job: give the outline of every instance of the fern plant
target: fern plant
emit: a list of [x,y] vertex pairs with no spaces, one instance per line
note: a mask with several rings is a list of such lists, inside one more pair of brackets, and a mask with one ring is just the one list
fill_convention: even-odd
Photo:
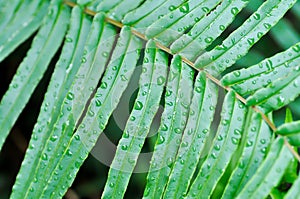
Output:
[[[299,34],[283,16],[290,8],[298,23],[300,19],[300,4],[295,0],[225,0],[146,0],[80,0],[76,1],[48,0],[0,1],[0,61],[2,61],[23,42],[37,31],[30,48],[13,78],[0,104],[0,146],[2,147],[9,133],[47,69],[55,53],[60,53],[49,83],[31,139],[11,193],[11,198],[62,198],[75,179],[77,173],[106,127],[133,77],[139,77],[138,92],[109,170],[101,198],[123,198],[155,117],[162,103],[163,109],[147,175],[143,198],[300,198],[299,154],[300,138],[300,121],[293,121],[292,112],[288,108],[285,123],[277,127],[274,122],[274,112],[291,104],[300,94],[300,49]],[[245,61],[242,69],[233,67],[238,60],[256,59],[260,54],[248,50],[269,32],[285,50],[251,65]],[[231,25],[234,20],[242,20],[241,10],[252,14],[233,30]],[[291,188],[284,190],[279,189],[282,183],[288,183]],[[281,35],[290,35],[283,39]]]

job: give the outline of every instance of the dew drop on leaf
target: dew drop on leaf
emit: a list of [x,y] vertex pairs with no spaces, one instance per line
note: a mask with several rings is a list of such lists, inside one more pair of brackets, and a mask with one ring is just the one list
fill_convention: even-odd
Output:
[[102,82],[100,86],[100,88],[105,89],[107,88],[107,83],[106,82]]
[[299,51],[300,53],[300,45],[296,45],[292,47],[293,50],[298,53]]
[[212,37],[209,37],[205,38],[205,40],[206,43],[210,43],[214,40],[213,39]]
[[164,143],[165,139],[164,136],[160,135],[158,139],[158,144],[160,144]]
[[231,140],[233,144],[237,145],[238,143],[238,139],[234,137],[232,137]]
[[139,110],[141,110],[143,107],[143,103],[139,101],[136,101],[135,106],[134,104],[134,109]]
[[121,148],[123,150],[127,150],[128,148],[128,146],[126,145],[122,145]]
[[169,5],[169,10],[172,11],[176,9],[177,8],[173,5],[171,5],[170,7]]
[[253,17],[255,20],[259,20],[260,18],[260,14],[256,13],[253,15]]
[[48,155],[45,153],[43,153],[42,158],[42,160],[48,160]]
[[209,12],[209,8],[207,7],[202,7],[202,9],[201,7],[202,11],[206,13]]
[[266,29],[270,29],[271,27],[272,26],[268,23],[265,23],[263,24]]
[[165,82],[165,77],[161,76],[157,78],[157,84],[159,85],[163,85]]
[[174,129],[175,133],[179,134],[183,131],[179,128],[176,128]]
[[189,11],[189,5],[190,4],[186,3],[184,4],[179,8],[180,12],[184,13],[188,13]]
[[233,15],[237,15],[237,14],[239,11],[237,7],[233,7],[231,10],[231,12]]
[[67,99],[69,100],[73,100],[74,98],[74,94],[71,92],[70,91],[67,95]]
[[73,39],[69,37],[66,37],[66,42],[70,42],[69,43],[73,41]]

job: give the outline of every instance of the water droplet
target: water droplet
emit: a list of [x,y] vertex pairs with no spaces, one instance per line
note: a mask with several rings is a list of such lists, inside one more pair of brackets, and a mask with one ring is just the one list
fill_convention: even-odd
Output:
[[197,93],[201,93],[202,92],[202,88],[199,86],[195,88],[195,89]]
[[210,43],[214,40],[213,39],[212,37],[209,37],[205,38],[205,40],[206,43]]
[[101,104],[102,104],[100,100],[96,99],[95,102],[95,103],[97,107],[101,106]]
[[256,127],[252,127],[251,130],[253,132],[255,132],[256,131]]
[[168,129],[167,125],[165,124],[163,124],[161,128],[162,131],[167,131]]
[[220,145],[215,145],[214,148],[215,150],[219,151],[220,149]]
[[203,129],[202,132],[203,134],[207,134],[209,130],[207,129]]
[[177,8],[173,5],[171,5],[170,7],[169,5],[169,10],[172,11],[176,9]]
[[236,145],[236,143],[237,145],[239,140],[237,138],[233,137],[231,139],[232,143]]
[[122,81],[127,81],[128,80],[125,75],[122,75],[120,76]]
[[162,19],[160,18],[164,17],[164,15],[160,15],[159,14],[158,19]]
[[165,82],[165,77],[161,76],[157,78],[157,84],[159,85],[163,85]]
[[189,11],[189,5],[190,4],[186,3],[184,4],[179,8],[180,12],[184,13],[188,13]]
[[234,132],[235,135],[241,135],[241,131],[237,129],[235,129]]
[[219,28],[221,31],[225,30],[226,27],[224,25],[220,25]]
[[172,93],[172,91],[171,90],[167,90],[165,95],[167,96],[165,97],[169,97]]
[[167,160],[167,166],[171,168],[173,164],[174,161],[172,157],[169,157]]
[[253,17],[255,20],[259,20],[260,18],[260,14],[256,13],[253,15]]
[[263,33],[262,32],[258,32],[257,34],[257,38],[261,38],[263,35]]
[[300,45],[298,44],[292,47],[292,48],[295,52],[299,53],[297,52],[300,52]]
[[136,101],[135,106],[134,104],[134,109],[139,110],[141,110],[143,107],[143,103],[139,101]]
[[202,7],[202,9],[201,7],[202,11],[206,13],[210,11],[208,7]]
[[86,63],[87,59],[84,57],[81,58],[81,63]]
[[285,98],[283,96],[279,96],[277,99],[277,106],[283,106],[285,101]]
[[121,148],[123,150],[127,150],[128,148],[128,146],[126,145],[122,145]]
[[73,100],[74,98],[74,94],[71,92],[70,91],[67,95],[67,99],[69,100]]
[[273,64],[271,60],[269,58],[266,62],[266,66],[269,71],[273,69]]
[[218,141],[222,141],[223,139],[224,138],[220,135],[218,135],[217,139]]
[[222,125],[228,125],[228,120],[224,119],[222,121]]
[[50,139],[52,141],[56,141],[58,138],[58,136],[56,135],[52,135]]
[[200,18],[199,17],[195,17],[194,20],[195,22],[199,22],[200,20]]
[[74,136],[75,140],[78,140],[76,141],[80,140],[80,136],[79,135],[76,135]]
[[117,66],[113,66],[112,69],[114,71],[115,71],[119,68]]
[[179,128],[176,128],[174,129],[175,133],[179,134],[183,131]]
[[253,45],[255,41],[254,38],[248,38],[247,40],[248,44],[252,46]]
[[66,42],[72,42],[73,41],[72,38],[68,37],[66,37]]
[[106,82],[102,82],[100,86],[100,88],[105,89],[107,88],[107,83]]
[[108,53],[107,52],[103,52],[102,55],[104,57],[108,57]]
[[248,140],[246,144],[247,147],[249,147],[253,145],[253,141],[249,140]]
[[157,143],[160,144],[164,143],[165,139],[164,136],[160,135]]
[[109,185],[109,187],[113,188],[115,184],[111,182]]
[[237,15],[237,14],[239,11],[237,7],[233,7],[231,10],[231,12],[233,15]]
[[72,156],[74,154],[69,150],[68,149],[66,154],[69,156]]
[[272,26],[268,23],[265,23],[263,24],[266,29],[270,29],[271,27]]
[[266,147],[265,147],[261,149],[261,151],[264,155],[266,152]]
[[182,158],[180,161],[181,164],[184,164],[184,160]]
[[214,151],[211,155],[212,158],[215,159],[217,158],[216,152],[215,154]]
[[95,115],[94,111],[90,110],[89,109],[88,114],[91,118],[92,117]]
[[149,63],[149,60],[146,56],[144,59],[144,63]]
[[42,158],[42,160],[48,160],[48,155],[45,153],[43,153]]
[[131,116],[130,119],[131,121],[135,121],[136,118],[133,116]]
[[293,84],[295,88],[296,87],[299,87],[300,85],[299,81],[296,79]]

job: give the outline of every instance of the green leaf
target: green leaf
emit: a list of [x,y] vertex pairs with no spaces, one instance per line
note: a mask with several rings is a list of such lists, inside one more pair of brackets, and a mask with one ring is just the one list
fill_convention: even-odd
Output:
[[[186,64],[182,62],[180,57],[177,54],[173,59],[170,68],[168,80],[166,88],[166,93],[164,97],[165,101],[165,109],[162,115],[161,124],[158,133],[158,138],[155,145],[147,178],[147,184],[144,193],[143,198],[160,198],[163,193],[169,177],[177,152],[186,123],[189,111],[193,111],[195,115],[195,110],[189,110],[190,100],[191,102],[192,92],[194,71]],[[171,118],[170,115],[174,115]]]
[[218,75],[233,64],[239,59],[247,53],[249,49],[279,21],[283,16],[296,2],[296,0],[268,0],[263,3],[258,10],[249,17],[249,20],[247,20],[236,30],[232,33],[224,40],[222,44],[217,46],[212,50],[201,55],[196,59],[195,66],[198,68],[204,68],[212,74],[214,75]]
[[46,17],[41,28],[36,36],[28,53],[20,65],[7,91],[1,100],[0,107],[0,127],[1,131],[0,142],[0,148],[2,148],[4,142],[9,132],[28,101],[34,90],[43,76],[52,58],[58,49],[62,41],[69,17],[69,10],[66,6],[60,5],[61,1],[58,0],[53,2],[50,8],[53,13]]
[[[57,159],[54,152],[52,162],[51,164],[56,167],[49,168],[50,175],[48,179],[51,183],[46,186],[43,191],[42,196],[46,197],[50,195],[54,198],[60,197],[67,191],[67,187],[71,185],[79,168],[96,142],[98,137],[103,131],[107,123],[110,116],[117,105],[121,96],[124,91],[133,72],[138,59],[141,46],[141,41],[135,37],[131,35],[128,27],[124,27],[121,32],[116,49],[115,49],[100,86],[97,91],[88,108],[87,113],[83,119],[76,132],[72,135],[74,127],[69,131],[69,138],[62,142],[67,146],[56,150],[63,155],[60,155]],[[99,49],[104,43],[99,43]],[[74,95],[74,99],[76,102],[76,95]],[[70,116],[73,117],[72,113]]]
[[[211,12],[207,16],[199,15],[194,19],[197,23],[193,27],[187,34],[184,34],[174,42],[171,46],[171,51],[174,53],[178,53],[182,56],[192,61],[194,61],[200,55],[205,52],[205,50],[228,26],[233,21],[235,17],[242,8],[247,5],[248,1],[235,0],[233,1],[223,1]],[[202,10],[206,10],[209,8],[202,7]]]
[[[3,13],[5,19],[0,25],[1,32],[0,33],[0,62],[19,45],[26,40],[29,36],[33,34],[41,24],[46,13],[45,11],[49,7],[49,2],[42,0],[32,1],[28,0],[24,0],[24,2],[17,6],[12,10],[8,9],[7,11]],[[5,21],[10,18],[9,16],[15,12],[13,11],[18,12],[18,15],[14,15],[9,21]],[[51,17],[54,11],[49,8],[48,13]],[[52,20],[55,16],[52,16]],[[46,34],[42,36],[44,36],[48,33],[44,33]],[[49,20],[49,16],[47,20]],[[6,13],[11,12],[13,13]],[[47,28],[50,30],[52,29]],[[1,20],[2,22],[2,17]]]
[[190,108],[190,112],[188,121],[184,131],[180,146],[168,183],[166,190],[164,194],[164,198],[172,198],[176,197],[180,198],[185,194],[187,190],[193,175],[197,167],[198,162],[202,153],[203,153],[205,144],[210,134],[210,130],[212,121],[214,116],[215,109],[217,101],[217,89],[214,83],[207,79],[205,73],[201,72],[197,76],[194,88],[192,102]]
[[300,146],[300,121],[294,121],[296,122],[292,122],[281,125],[277,130],[276,133],[285,136],[287,136],[287,138],[290,144],[291,144],[298,147]]
[[187,198],[192,198],[206,196],[206,197],[211,195],[218,182],[228,166],[233,155],[240,145],[241,135],[243,131],[247,109],[241,102],[236,100],[234,92],[230,92],[226,95],[223,106],[221,121],[219,127],[207,156],[198,173],[188,193]]
[[[27,194],[35,194],[34,190],[29,188],[33,183],[38,184],[38,176],[35,176],[38,166],[45,167],[49,157],[47,153],[50,153],[53,147],[49,149],[49,147],[45,148],[45,144],[48,139],[56,141],[59,137],[51,135],[51,132],[57,119],[60,115],[60,109],[68,90],[66,88],[70,87],[73,79],[80,65],[80,58],[83,52],[83,47],[90,25],[90,21],[82,14],[82,10],[78,7],[73,9],[70,24],[72,24],[66,37],[63,49],[60,58],[55,67],[55,70],[52,76],[48,90],[41,108],[42,110],[38,118],[38,121],[34,128],[31,141],[21,168],[16,180],[11,197],[23,197]],[[60,5],[59,1],[56,6]],[[61,27],[60,29],[56,31],[61,31]]]
[[298,197],[299,197],[300,193],[300,188],[299,190],[300,184],[300,175],[298,175],[298,177],[296,181],[295,181],[293,185],[289,190],[287,194],[285,195],[284,199],[294,199]]
[[300,44],[299,42],[285,51],[277,54],[271,57],[266,59],[259,63],[248,68],[235,71],[228,74],[223,77],[221,81],[223,85],[228,86],[232,86],[232,88],[236,90],[239,94],[243,95],[247,95],[252,94],[257,91],[269,85],[273,82],[281,78],[286,76],[298,67],[300,59]]
[[[210,11],[220,3],[220,0],[213,0],[207,1],[204,0],[200,1],[189,1],[181,5],[177,8],[173,10],[166,15],[160,18],[149,27],[147,28],[146,33],[147,38],[154,38],[158,41],[165,46],[168,46],[178,38],[187,30],[191,27],[197,22],[196,18],[200,18],[204,17],[206,13]],[[192,17],[196,15],[198,17]]]
[[262,118],[260,114],[256,113],[252,113],[252,115],[248,116],[247,122],[245,128],[246,139],[243,144],[243,151],[239,160],[237,167],[233,170],[227,185],[221,198],[233,198],[242,190],[245,185],[252,177],[255,173],[258,168],[265,157],[267,150],[268,145],[271,139],[271,132],[269,128]]
[[141,150],[153,119],[159,107],[159,104],[163,89],[165,84],[168,60],[167,54],[157,49],[153,41],[149,41],[146,47],[144,61],[143,65],[144,71],[141,75],[139,84],[140,88],[131,113],[122,136],[119,142],[115,156],[108,174],[108,178],[102,194],[102,198],[122,198],[126,190],[129,180],[137,161],[137,159]]
[[271,147],[269,152],[266,158],[250,181],[246,184],[244,188],[236,198],[240,199],[241,198],[249,198],[253,197],[258,198],[265,198],[269,194],[273,187],[274,187],[278,184],[286,169],[290,161],[293,157],[291,153],[288,148],[284,144],[284,140],[282,137],[278,137],[274,142]]
[[[171,11],[175,10],[178,6],[187,1],[188,0],[147,0],[140,6],[136,9],[130,12],[126,15],[125,16],[122,22],[127,25],[130,25],[136,28],[139,32],[143,33],[145,32],[147,27],[154,23],[157,19],[162,17],[162,16],[166,15]],[[148,9],[151,8],[153,9]]]

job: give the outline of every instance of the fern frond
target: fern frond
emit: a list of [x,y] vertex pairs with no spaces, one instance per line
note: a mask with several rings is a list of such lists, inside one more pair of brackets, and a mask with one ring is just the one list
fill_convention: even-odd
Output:
[[165,109],[162,115],[161,125],[158,132],[158,138],[155,145],[147,178],[147,184],[144,193],[143,198],[160,198],[162,195],[167,184],[170,173],[175,161],[176,156],[181,140],[182,135],[188,118],[188,111],[192,115],[198,114],[198,110],[190,110],[190,103],[192,96],[192,92],[194,71],[182,61],[179,56],[175,56],[172,61],[170,68],[165,97]]
[[[62,106],[62,102],[68,91],[65,87],[70,87],[76,71],[77,71],[80,65],[80,58],[83,52],[83,46],[89,29],[90,23],[86,16],[83,15],[81,9],[78,7],[73,9],[70,24],[72,24],[66,37],[64,47],[61,54],[60,59],[57,64],[50,83],[49,88],[42,106],[42,110],[36,123],[30,144],[29,148],[21,169],[22,170],[26,171],[26,174],[18,176],[12,193],[12,197],[23,197],[30,192],[30,187],[33,183],[37,184],[39,176],[35,175],[40,164],[43,169],[49,161],[48,153],[52,153],[52,149],[56,147],[56,143],[45,148],[45,144],[47,140],[58,143],[57,142],[59,138],[57,135],[52,135],[51,132],[54,129],[56,120],[60,115],[60,107],[58,105]],[[62,4],[58,0],[58,5]],[[83,30],[80,32],[75,30]]]
[[0,107],[0,126],[1,130],[0,141],[0,150],[10,130],[28,101],[30,97],[46,70],[52,58],[58,49],[63,39],[64,33],[66,30],[67,23],[69,16],[69,9],[64,5],[60,5],[61,1],[56,1],[50,6],[51,14],[45,18],[43,24],[38,33],[35,37],[30,50],[20,65],[12,81],[8,90],[1,100]]
[[140,77],[139,87],[139,91],[132,111],[123,133],[123,135],[118,144],[116,154],[108,174],[108,178],[101,198],[120,198],[124,195],[129,179],[137,161],[138,156],[144,144],[144,142],[150,128],[151,123],[158,109],[161,96],[166,79],[168,62],[168,55],[157,49],[153,41],[149,41],[146,46],[144,61],[143,66],[143,71]]
[[279,182],[282,176],[290,161],[293,157],[288,148],[284,144],[284,138],[278,137],[274,142],[270,148],[270,150],[266,158],[262,164],[258,169],[256,175],[252,177],[250,181],[245,185],[245,187],[236,198],[265,198],[270,192],[272,188],[276,186]]
[[[203,0],[199,1],[189,0],[137,0],[80,0],[76,2],[57,0],[52,0],[47,15],[48,1],[13,1],[10,7],[7,2],[0,2],[0,17],[7,15],[7,19],[0,21],[0,26],[4,31],[0,33],[0,61],[41,26],[26,57],[22,63],[0,105],[0,147],[23,109],[65,36],[62,51],[53,73],[23,162],[12,191],[11,198],[62,198],[75,179],[77,173],[108,123],[130,81],[139,78],[139,90],[109,171],[102,198],[123,198],[152,124],[159,108],[160,102],[164,102],[164,111],[161,117],[157,138],[154,147],[143,198],[265,198],[269,195],[283,197],[285,193],[279,190],[280,183],[295,183],[286,195],[288,199],[298,194],[299,177],[297,177],[295,160],[300,158],[295,147],[299,146],[299,120],[294,122],[291,113],[287,112],[286,122],[277,128],[271,118],[272,112],[290,104],[299,94],[299,60],[300,46],[296,28],[284,21],[279,22],[292,6],[292,14],[299,18],[299,2],[295,0],[273,0],[249,2],[244,0]],[[278,44],[286,50],[262,61],[264,53],[256,49],[248,53],[249,49],[271,30],[270,36],[278,39],[280,34],[291,35],[289,42],[278,40]],[[245,69],[225,71],[235,63],[248,61],[254,57],[251,63],[239,63],[237,67],[253,65]],[[245,8],[251,16],[243,23],[238,14]],[[219,88],[226,91],[225,100],[221,102],[222,92],[218,93]],[[219,104],[223,107],[219,123],[218,112]],[[137,68],[143,58],[141,74]],[[72,7],[71,17],[66,5]],[[287,29],[280,33],[279,28]],[[277,29],[270,30],[277,24]],[[233,29],[229,36],[224,36]],[[242,25],[237,27],[236,21]],[[147,47],[142,50],[143,44]]]
[[266,1],[260,6],[258,10],[254,13],[236,30],[232,33],[224,40],[222,44],[217,46],[212,50],[201,55],[196,59],[195,66],[198,68],[204,68],[212,74],[214,75],[218,75],[233,64],[239,59],[247,53],[249,49],[279,21],[283,16],[296,2],[296,0],[286,0],[282,1],[276,0],[274,1]]
[[208,139],[209,139],[211,123],[213,119],[216,105],[217,101],[217,89],[214,83],[207,79],[204,73],[199,73],[195,83],[194,88],[192,102],[190,108],[190,112],[188,121],[184,131],[179,150],[171,173],[169,179],[164,196],[166,198],[172,198],[181,196],[185,194],[195,171],[199,160],[201,155],[204,150],[204,146]]
[[[0,62],[19,45],[23,42],[38,29],[42,22],[44,17],[47,13],[45,11],[49,7],[49,2],[41,0],[36,1],[32,1],[24,0],[26,1],[17,5],[12,4],[11,8],[1,10],[0,17],[2,14],[0,25],[1,32],[0,35]],[[52,15],[55,10],[48,9],[48,15]],[[19,13],[16,15],[11,15],[17,12]],[[52,30],[49,28],[48,26],[48,30]],[[45,36],[44,34],[39,36]]]
[[252,115],[248,117],[247,122],[248,126],[244,132],[247,135],[244,135],[245,138],[242,144],[243,151],[240,159],[237,164],[239,165],[233,170],[230,178],[222,196],[222,198],[233,198],[243,189],[245,185],[248,181],[256,172],[262,161],[264,160],[268,146],[271,140],[271,132],[269,128],[262,118],[258,113],[252,113]]
[[[89,106],[87,113],[77,130],[66,143],[68,145],[60,151],[62,155],[58,161],[52,161],[57,163],[53,169],[49,170],[50,174],[49,181],[54,183],[49,184],[50,186],[45,187],[42,195],[52,195],[53,198],[59,197],[67,191],[67,185],[70,186],[79,168],[96,142],[97,138],[103,131],[113,110],[115,109],[122,94],[126,87],[135,67],[141,46],[141,41],[129,34],[129,30],[125,27],[121,33],[120,37],[117,44],[118,47],[114,50],[111,61],[108,66],[107,70],[102,80],[102,82]],[[73,132],[74,128],[69,132],[69,133]],[[103,44],[100,42],[99,47]],[[63,166],[65,165],[70,165],[67,167]],[[111,88],[110,90],[106,88]]]

